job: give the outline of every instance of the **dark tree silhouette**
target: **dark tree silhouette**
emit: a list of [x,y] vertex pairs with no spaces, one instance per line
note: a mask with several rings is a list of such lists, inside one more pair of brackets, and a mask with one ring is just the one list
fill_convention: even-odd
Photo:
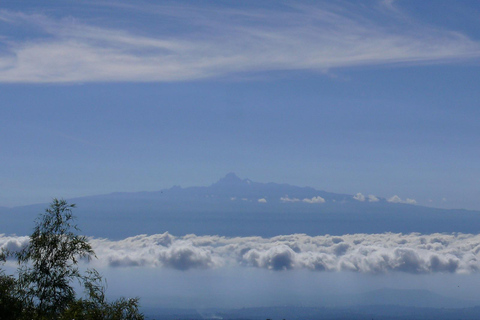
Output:
[[[74,204],[69,204],[64,200],[53,199],[52,203],[38,219],[28,245],[18,252],[1,251],[0,260],[5,261],[7,256],[14,256],[18,262],[18,279],[0,272],[0,313],[4,309],[11,313],[1,313],[0,319],[69,319],[142,320],[143,316],[138,309],[138,298],[130,299],[121,298],[112,302],[108,302],[105,296],[104,280],[96,270],[90,269],[83,273],[79,271],[78,262],[82,259],[90,259],[96,256],[86,237],[78,234],[79,230],[76,224],[72,211]],[[78,299],[73,285],[76,281],[85,289],[85,297]]]
[[27,247],[16,253],[19,265],[18,278],[19,285],[27,306],[34,309],[39,316],[55,319],[75,300],[75,292],[72,284],[76,280],[81,284],[85,284],[86,277],[79,272],[78,263],[79,259],[84,258],[89,259],[94,253],[86,237],[77,234],[78,229],[72,214],[72,209],[75,205],[70,205],[64,200],[53,199],[52,203],[38,219],[33,233],[30,237],[30,241]]

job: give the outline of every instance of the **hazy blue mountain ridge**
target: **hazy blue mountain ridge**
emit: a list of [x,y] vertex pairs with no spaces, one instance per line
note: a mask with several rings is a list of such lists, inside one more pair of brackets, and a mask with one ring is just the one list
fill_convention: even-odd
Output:
[[359,320],[383,319],[390,320],[413,320],[418,319],[424,320],[428,319],[435,320],[458,320],[477,319],[480,312],[480,307],[451,308],[447,307],[438,308],[411,306],[406,306],[397,304],[381,305],[372,304],[372,305],[351,306],[339,307],[313,307],[291,306],[263,307],[258,307],[235,309],[209,309],[205,310],[189,309],[166,309],[146,308],[145,312],[148,318],[161,320],[186,319],[249,319],[253,320],[276,319],[288,319],[292,320],[311,319],[334,320],[332,319]]
[[411,290],[384,288],[363,293],[336,295],[325,295],[321,297],[317,297],[315,301],[306,301],[301,305],[262,307],[253,307],[233,309],[223,308],[193,309],[174,309],[149,307],[144,310],[148,317],[159,319],[254,319],[259,320],[272,319],[366,319],[478,319],[480,309],[474,302],[442,296],[427,290],[409,289]]
[[[438,209],[402,203],[391,203],[382,198],[375,202],[355,200],[353,195],[337,194],[319,190],[309,187],[300,187],[283,184],[254,182],[248,179],[240,179],[232,172],[210,186],[181,188],[177,186],[155,192],[118,192],[110,194],[69,199],[69,203],[76,203],[78,207],[75,211],[82,229],[87,235],[102,237],[119,238],[141,234],[149,234],[169,232],[175,235],[194,233],[198,235],[207,234],[215,234],[227,236],[245,236],[256,235],[269,237],[281,234],[304,233],[311,235],[330,234],[399,232],[403,233],[418,232],[423,233],[446,232],[480,233],[480,211]],[[2,223],[1,233],[30,234],[36,214],[43,212],[48,203],[12,208],[0,208]]]

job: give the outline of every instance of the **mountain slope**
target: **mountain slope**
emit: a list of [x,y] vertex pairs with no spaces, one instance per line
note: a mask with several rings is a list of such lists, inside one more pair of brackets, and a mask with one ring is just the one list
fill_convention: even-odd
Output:
[[[85,234],[100,237],[120,238],[140,234],[162,233],[168,231],[173,234],[180,235],[191,233],[200,234],[217,234],[227,236],[245,236],[256,235],[269,237],[281,234],[304,233],[311,235],[328,234],[400,232],[404,233],[417,232],[423,233],[450,232],[476,233],[480,232],[480,212],[463,210],[445,210],[400,203],[391,203],[381,198],[374,202],[357,200],[351,195],[330,193],[312,188],[273,183],[259,183],[246,179],[241,179],[231,173],[210,186],[182,188],[178,186],[156,192],[115,193],[111,194],[69,199],[70,203],[76,203],[78,208],[75,212],[79,219],[79,224]],[[49,204],[40,204],[0,210],[0,217],[2,221],[2,233],[30,234],[34,218]]]

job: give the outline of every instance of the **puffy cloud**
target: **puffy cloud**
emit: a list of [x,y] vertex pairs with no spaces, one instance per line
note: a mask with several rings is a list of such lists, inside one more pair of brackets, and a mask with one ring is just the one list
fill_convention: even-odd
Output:
[[262,198],[257,200],[259,203],[267,203],[267,200],[265,198]]
[[415,199],[407,198],[405,201],[400,198],[399,196],[395,195],[393,196],[387,200],[388,202],[395,203],[415,204],[417,203]]
[[138,267],[142,266],[159,267],[167,267],[180,270],[186,270],[194,268],[214,268],[222,265],[221,259],[217,258],[208,248],[211,243],[207,237],[197,238],[199,237],[186,236],[181,239],[178,239],[167,233],[148,236],[146,235],[141,235],[116,241],[105,239],[92,239],[90,240],[98,257],[102,257],[92,263],[114,267]]
[[365,201],[365,196],[361,193],[357,193],[354,197],[353,195],[353,199],[358,200],[356,201],[361,201],[361,202]]
[[248,252],[244,254],[242,258],[250,264],[256,267],[264,268],[272,270],[286,270],[291,269],[295,266],[296,256],[295,252],[288,246],[284,244],[282,244],[275,246],[269,248],[269,249],[260,251],[256,249],[249,250]]
[[29,241],[29,237],[27,236],[7,236],[3,234],[0,234],[0,249],[6,250],[14,252],[19,251],[23,248],[28,245]]
[[407,198],[405,201],[405,203],[410,204],[415,204],[417,203],[415,199],[413,199]]
[[306,198],[302,200],[303,202],[310,203],[325,203],[325,199],[319,196],[315,196],[317,197],[313,197],[310,199]]
[[202,248],[196,247],[188,244],[184,245],[173,246],[165,250],[160,252],[159,259],[165,266],[180,270],[187,270],[193,268],[208,268],[217,266],[210,252]]
[[284,202],[297,202],[301,200],[297,198],[289,198],[289,196],[287,195],[285,196],[280,198],[281,201]]
[[[115,267],[137,267],[170,268],[178,270],[222,268],[232,266],[265,269],[275,271],[298,269],[305,269],[315,271],[347,271],[373,274],[399,272],[415,274],[438,273],[472,273],[480,271],[480,235],[462,234],[396,234],[392,233],[376,234],[354,234],[338,236],[310,236],[303,234],[282,235],[270,238],[254,237],[241,237],[231,238],[219,236],[205,236],[189,235],[178,237],[165,233],[154,235],[141,235],[120,240],[113,240],[93,238],[89,240],[99,258],[88,262],[94,266]],[[28,237],[20,237],[0,235],[0,248],[7,248],[17,250],[28,244]]]
[[[352,197],[354,199],[361,202],[362,202],[366,201],[368,198],[368,202],[378,202],[379,200],[375,195],[371,195],[371,194],[366,197],[362,193],[358,193]],[[395,196],[391,198],[388,200],[391,202],[401,202],[401,199],[397,196]],[[393,201],[390,201],[391,200]]]
[[393,203],[402,203],[402,201],[400,197],[396,195],[393,196],[387,200],[388,202]]

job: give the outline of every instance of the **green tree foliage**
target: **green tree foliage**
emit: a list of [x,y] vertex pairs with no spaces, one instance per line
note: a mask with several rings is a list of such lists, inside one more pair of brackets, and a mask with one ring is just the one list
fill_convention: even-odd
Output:
[[[19,252],[4,252],[0,253],[0,259],[4,261],[8,255],[16,257],[18,264],[18,277],[6,276],[4,272],[0,272],[0,319],[83,319],[87,320],[94,319],[118,320],[122,319],[133,320],[143,319],[143,315],[138,311],[138,299],[128,299],[122,298],[112,302],[106,301],[104,281],[96,270],[88,270],[84,273],[80,272],[78,264],[81,259],[88,260],[96,256],[86,237],[77,234],[78,230],[72,210],[76,206],[63,200],[54,199],[51,204],[37,220],[34,231],[30,237],[30,243]],[[76,281],[85,289],[85,296],[78,299],[73,286]],[[3,313],[1,308],[6,309],[8,313]]]
[[[22,311],[23,307],[22,301],[18,295],[17,284],[16,279],[12,276],[6,275],[4,271],[0,269],[0,319],[17,319],[21,318]],[[6,261],[6,257],[3,251],[0,255],[0,263],[4,263]]]
[[113,302],[107,302],[105,294],[105,287],[104,280],[96,270],[88,270],[88,280],[85,284],[86,298],[77,300],[75,303],[71,304],[68,310],[63,315],[62,320],[72,319],[95,320],[140,320],[144,319],[143,315],[138,312],[138,307],[139,299],[137,298],[125,299],[127,298],[121,298]]
[[54,199],[50,206],[37,220],[36,225],[28,246],[16,254],[20,266],[18,277],[18,281],[25,300],[26,305],[34,309],[39,315],[53,319],[63,312],[75,299],[75,292],[72,285],[76,279],[81,285],[86,281],[85,277],[78,271],[78,260],[82,258],[90,258],[94,253],[86,237],[75,234],[78,229],[74,222],[74,218],[71,210],[75,205],[70,205],[64,200]]

